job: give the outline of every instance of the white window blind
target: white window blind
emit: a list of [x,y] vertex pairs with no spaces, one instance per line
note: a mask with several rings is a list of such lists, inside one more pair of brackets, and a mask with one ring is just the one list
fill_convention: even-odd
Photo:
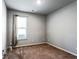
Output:
[[17,40],[20,40],[27,39],[27,17],[17,16],[16,17],[16,30]]

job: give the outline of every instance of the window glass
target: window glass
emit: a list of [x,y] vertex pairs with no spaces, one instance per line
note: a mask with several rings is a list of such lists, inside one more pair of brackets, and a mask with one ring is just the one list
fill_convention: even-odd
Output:
[[16,30],[17,40],[21,40],[26,39],[27,35],[26,33],[28,32],[26,32],[27,28],[27,17],[24,17],[16,16]]

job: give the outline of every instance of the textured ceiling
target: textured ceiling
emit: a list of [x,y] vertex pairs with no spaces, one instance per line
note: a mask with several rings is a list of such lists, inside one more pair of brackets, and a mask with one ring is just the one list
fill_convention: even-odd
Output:
[[[21,11],[28,12],[37,13],[42,14],[46,14],[50,13],[55,10],[64,6],[65,5],[69,4],[69,3],[77,0],[40,0],[40,2],[37,0],[5,0],[5,2],[8,8]],[[38,2],[37,3],[37,1],[38,1]]]

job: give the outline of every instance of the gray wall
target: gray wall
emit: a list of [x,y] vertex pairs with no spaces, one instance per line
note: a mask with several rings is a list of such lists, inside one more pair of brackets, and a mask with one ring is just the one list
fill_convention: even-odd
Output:
[[54,45],[62,48],[76,54],[77,52],[76,53],[77,43],[77,5],[76,4],[78,3],[74,2],[73,3],[62,8],[58,10],[53,13],[49,14],[47,17],[47,36],[48,42]]
[[2,28],[2,34],[1,32],[2,38],[2,50],[4,50],[3,54],[7,53],[6,52],[6,25],[7,15],[7,11],[6,6],[4,2],[4,0],[2,0],[2,21],[0,20],[1,23],[0,23],[2,27],[1,30]]
[[9,10],[8,13],[8,39],[11,40],[12,38],[12,25],[13,19],[13,15],[18,15],[27,16],[28,17],[27,24],[28,22],[27,27],[27,39],[26,40],[22,40],[18,41],[18,45],[24,45],[36,43],[40,43],[45,42],[45,16],[41,15],[33,14],[29,13],[25,13],[17,11],[13,11]]

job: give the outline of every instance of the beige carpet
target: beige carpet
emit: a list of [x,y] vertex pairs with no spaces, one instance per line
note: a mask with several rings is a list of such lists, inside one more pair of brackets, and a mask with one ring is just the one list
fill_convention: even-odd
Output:
[[77,59],[77,57],[63,51],[51,46],[47,44],[42,44],[38,45],[30,46],[25,47],[21,47],[13,49],[12,53],[10,50],[8,53],[5,57],[4,59]]

